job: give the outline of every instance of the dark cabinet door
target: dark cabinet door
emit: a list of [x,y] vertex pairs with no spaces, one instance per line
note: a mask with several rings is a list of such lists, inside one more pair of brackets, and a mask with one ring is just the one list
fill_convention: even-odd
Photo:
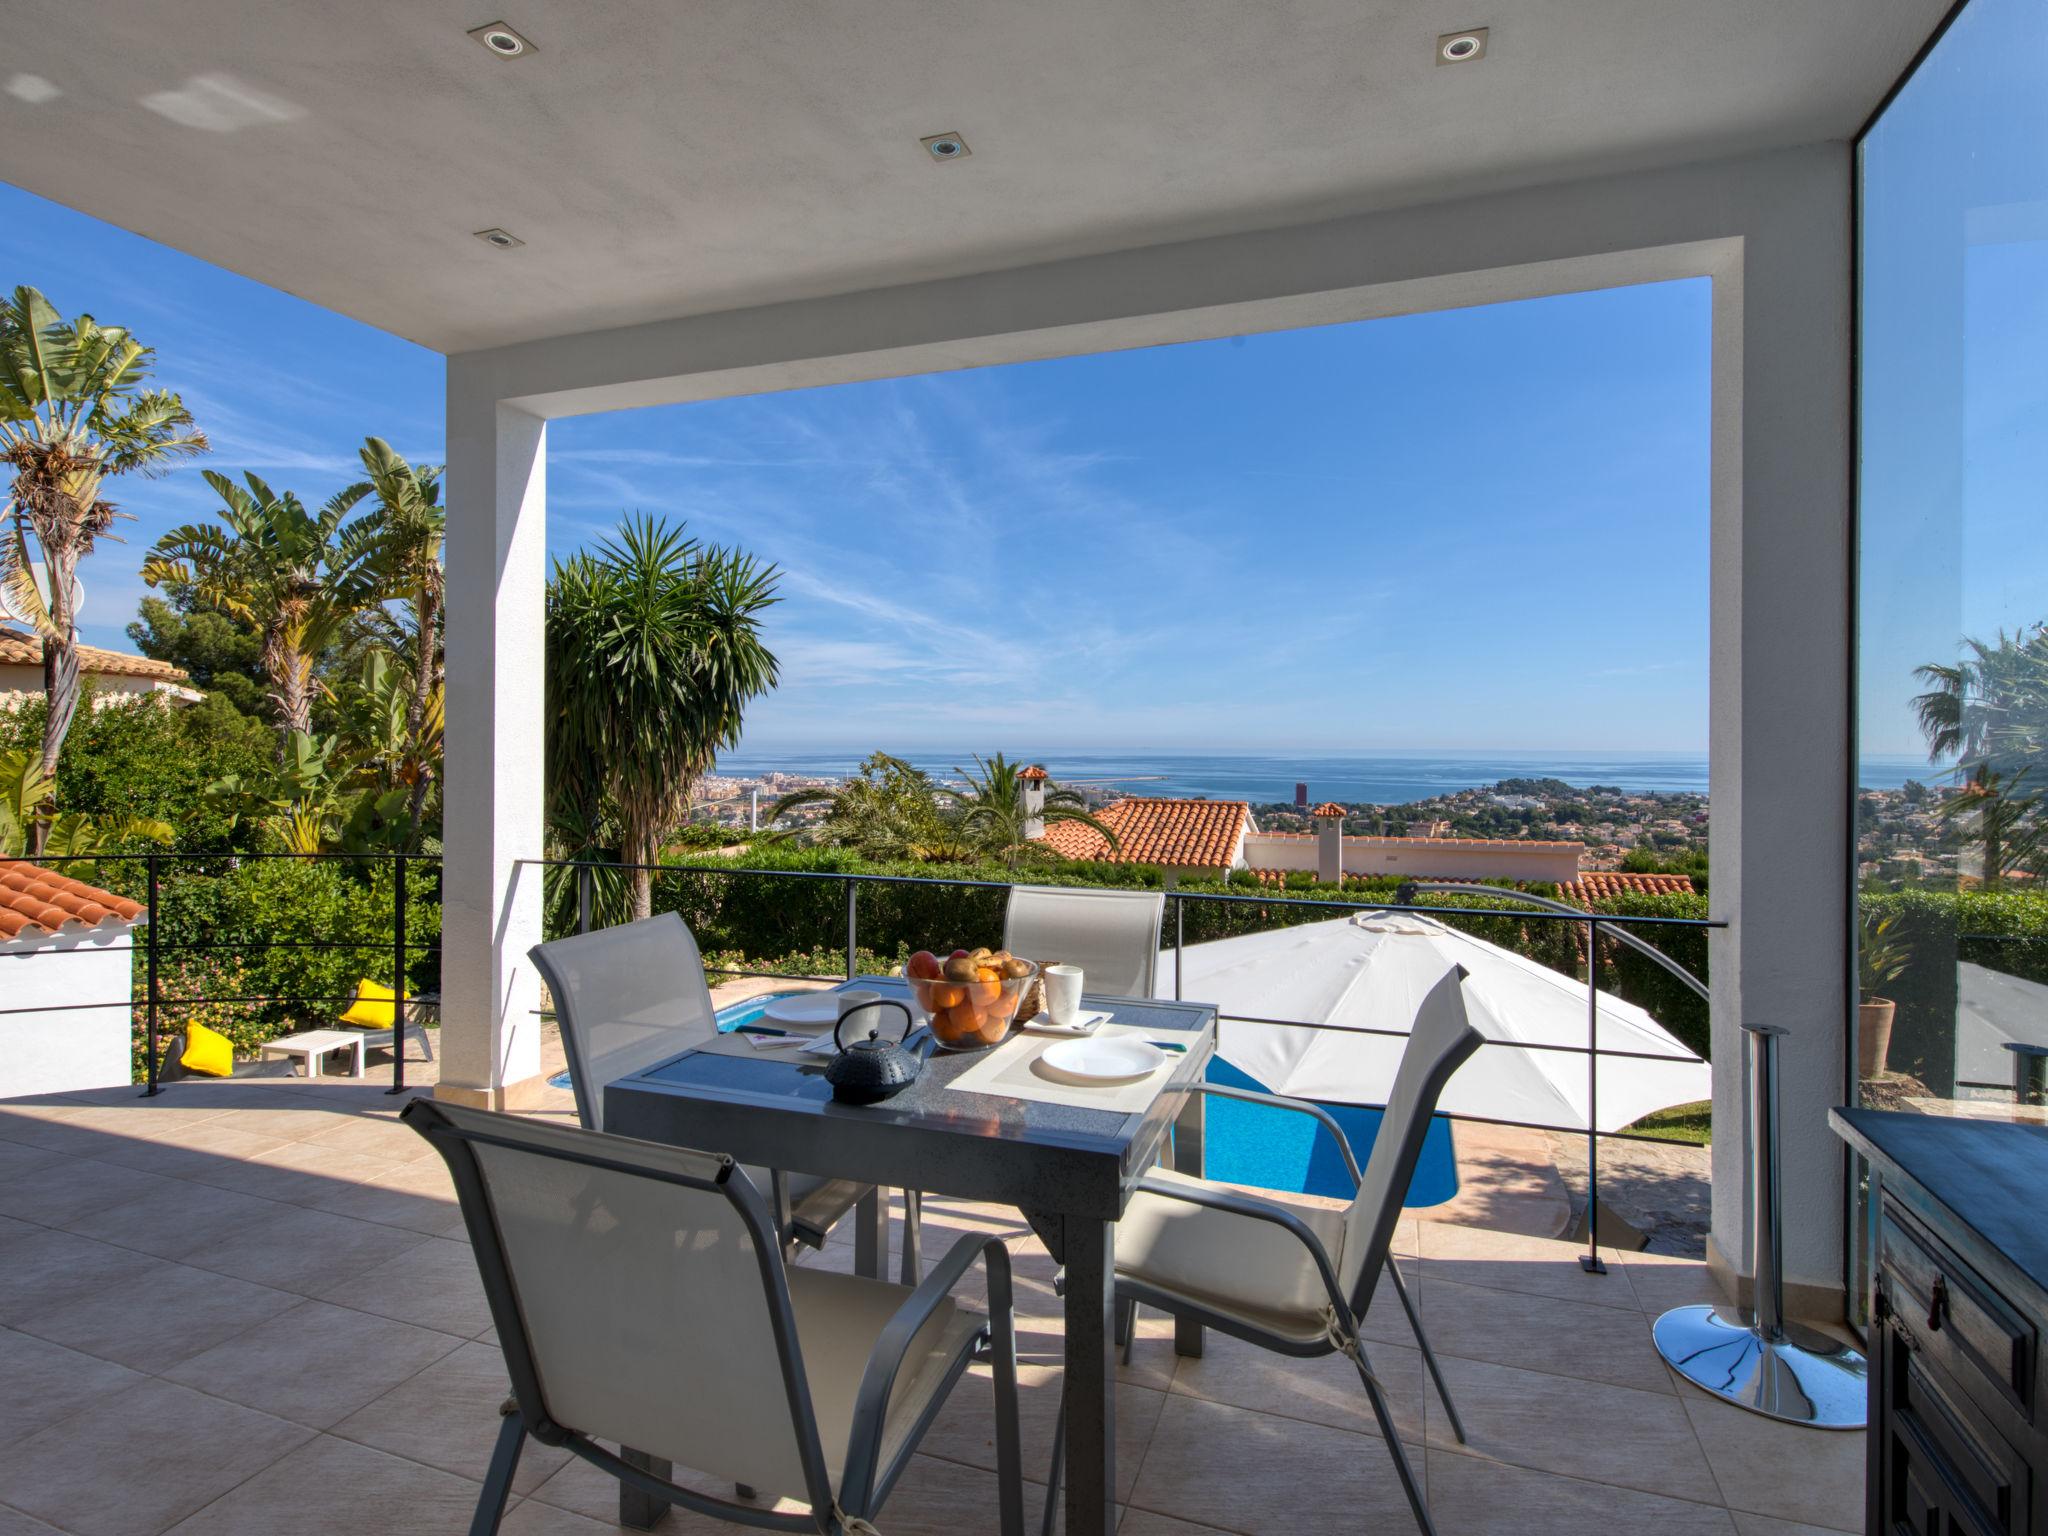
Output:
[[1925,1357],[1924,1345],[1910,1322],[1884,1308],[1872,1338],[1875,1354],[1872,1452],[1880,1459],[1873,1482],[1872,1530],[1890,1536],[2031,1536],[2029,1472],[2022,1457]]

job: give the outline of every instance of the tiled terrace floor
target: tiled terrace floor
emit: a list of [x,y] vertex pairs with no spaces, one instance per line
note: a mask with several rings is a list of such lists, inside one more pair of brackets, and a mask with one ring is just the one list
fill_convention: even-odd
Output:
[[[398,1102],[371,1085],[302,1080],[177,1084],[152,1102],[123,1090],[0,1106],[0,1536],[377,1532],[377,1536],[465,1530],[506,1387],[488,1318],[440,1160],[394,1118]],[[1420,1447],[1441,1532],[1583,1533],[1607,1525],[1701,1536],[1802,1536],[1802,1526],[1860,1526],[1862,1438],[1785,1429],[1709,1399],[1674,1379],[1650,1348],[1649,1320],[1664,1307],[1710,1294],[1703,1267],[1686,1260],[1610,1254],[1607,1277],[1583,1275],[1567,1245],[1442,1221],[1407,1221],[1398,1240],[1472,1437],[1456,1447],[1393,1304],[1376,1308],[1367,1332],[1410,1442]],[[1120,1392],[1119,1478],[1126,1536],[1412,1529],[1346,1362],[1283,1362],[1213,1336],[1204,1359],[1176,1359],[1164,1320],[1148,1318]],[[989,1393],[964,1387],[878,1522],[888,1536],[995,1529]],[[926,1252],[942,1252],[947,1232],[980,1220],[1018,1234],[1028,1472],[1042,1478],[1057,1387],[1058,1326],[1049,1259],[1008,1212],[932,1204]],[[616,1486],[583,1464],[530,1442],[505,1529],[517,1536],[568,1536],[612,1530]],[[672,1510],[661,1529],[678,1533],[737,1529]],[[818,1261],[847,1264],[851,1249],[834,1243]]]

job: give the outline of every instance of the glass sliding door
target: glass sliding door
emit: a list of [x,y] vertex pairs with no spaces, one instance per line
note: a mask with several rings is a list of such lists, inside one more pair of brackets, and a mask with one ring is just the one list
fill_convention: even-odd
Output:
[[[1855,880],[1858,1000],[1853,1075],[1863,1105],[1938,1114],[2048,1118],[2032,1086],[2048,1040],[2048,434],[2048,0],[1971,0],[1859,144],[1859,455]],[[1851,1296],[1862,1295],[1860,1241]]]

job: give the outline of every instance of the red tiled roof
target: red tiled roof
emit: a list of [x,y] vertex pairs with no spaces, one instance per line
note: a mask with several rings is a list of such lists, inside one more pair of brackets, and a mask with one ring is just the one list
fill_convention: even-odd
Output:
[[[180,683],[189,682],[189,674],[176,666],[150,658],[81,644],[77,647],[80,670],[87,674],[136,676]],[[0,664],[42,666],[43,647],[41,638],[34,634],[10,628],[0,628]]]
[[1575,882],[1560,884],[1558,890],[1561,899],[1581,904],[1596,903],[1624,893],[1650,894],[1691,894],[1696,890],[1692,878],[1683,874],[1649,874],[1618,871],[1585,871]]
[[0,938],[12,939],[39,932],[58,933],[74,923],[89,928],[108,921],[131,923],[145,916],[146,909],[139,904],[83,882],[22,861],[0,859]]
[[1240,836],[1247,828],[1250,814],[1249,802],[1134,798],[1118,801],[1098,813],[1098,819],[1115,831],[1119,844],[1114,852],[1099,832],[1083,823],[1057,822],[1048,825],[1042,840],[1067,858],[1182,867],[1230,868],[1236,855]]
[[1344,818],[1348,813],[1346,808],[1333,802],[1324,802],[1317,805],[1311,810],[1310,815],[1315,818]]
[[1031,782],[1044,782],[1050,777],[1044,765],[1032,764],[1020,770],[1018,776],[1020,780]]

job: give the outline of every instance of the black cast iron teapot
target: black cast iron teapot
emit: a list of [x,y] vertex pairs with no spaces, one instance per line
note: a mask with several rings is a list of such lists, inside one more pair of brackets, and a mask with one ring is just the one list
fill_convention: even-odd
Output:
[[[864,1002],[842,1016],[835,1028],[834,1041],[839,1050],[823,1070],[837,1101],[856,1104],[872,1104],[887,1099],[911,1085],[921,1074],[930,1050],[929,1035],[915,1047],[907,1047],[907,1038],[914,1024],[914,1015],[906,1004],[896,999],[885,998]],[[867,1037],[848,1042],[842,1038],[848,1022],[879,1008],[894,1008],[904,1013],[905,1039],[884,1040],[878,1026],[871,1026]]]

